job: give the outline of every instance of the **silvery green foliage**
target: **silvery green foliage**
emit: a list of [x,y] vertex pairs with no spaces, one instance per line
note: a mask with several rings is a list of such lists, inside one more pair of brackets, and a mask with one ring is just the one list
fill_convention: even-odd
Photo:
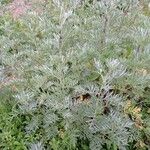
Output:
[[[129,136],[132,142],[136,136],[132,136],[130,130],[134,128],[133,123],[123,112],[125,103],[127,96],[122,93],[126,85],[133,85],[133,100],[141,96],[140,91],[149,84],[149,74],[139,75],[138,71],[142,68],[150,70],[148,63],[150,60],[149,41],[150,43],[149,32],[149,18],[139,13],[140,11],[138,0],[129,0],[125,1],[117,0],[102,0],[98,1],[94,0],[90,5],[87,0],[83,1],[79,0],[71,1],[73,0],[52,0],[45,6],[45,10],[41,15],[31,11],[23,17],[15,21],[7,19],[3,19],[5,32],[1,37],[0,42],[0,48],[2,51],[2,66],[7,66],[12,67],[19,82],[11,83],[17,85],[18,89],[17,93],[15,97],[22,114],[26,114],[32,116],[25,129],[26,134],[37,133],[42,127],[42,140],[46,143],[50,140],[54,141],[55,138],[60,136],[61,127],[63,131],[62,135],[64,149],[75,149],[78,140],[87,140],[90,144],[90,149],[100,150],[107,142],[115,145],[122,150],[127,148]],[[87,102],[82,102],[76,98],[87,93],[91,95]],[[41,143],[31,144],[31,150],[43,149]],[[114,92],[117,88],[121,92]],[[109,110],[105,110],[107,106]]]
[[45,149],[42,144],[41,142],[36,142],[38,143],[31,144],[31,145],[29,150],[45,150]]

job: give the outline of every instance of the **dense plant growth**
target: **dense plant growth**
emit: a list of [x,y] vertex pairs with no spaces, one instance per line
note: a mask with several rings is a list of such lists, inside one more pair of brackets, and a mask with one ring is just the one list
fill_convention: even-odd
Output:
[[1,58],[0,67],[1,71],[0,100],[0,149],[9,150],[24,150],[28,149],[35,150],[115,150],[143,150],[150,149],[150,48],[150,9],[147,1],[129,0],[71,0],[23,1],[19,4],[14,1],[2,1],[0,5],[2,11],[0,18],[0,48]]

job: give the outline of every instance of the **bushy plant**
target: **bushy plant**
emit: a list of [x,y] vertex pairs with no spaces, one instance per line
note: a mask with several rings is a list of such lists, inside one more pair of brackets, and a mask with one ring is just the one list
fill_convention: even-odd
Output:
[[[18,115],[25,117],[20,125],[24,130],[21,137],[33,136],[34,141],[31,145],[28,140],[23,142],[28,148],[33,150],[37,149],[70,150],[100,150],[104,149],[109,150],[143,149],[150,148],[149,142],[150,128],[149,117],[148,113],[150,104],[149,96],[150,72],[150,68],[149,64],[150,60],[150,39],[149,35],[150,17],[144,14],[141,4],[138,0],[109,0],[111,1],[101,0],[97,1],[79,0],[48,0],[39,7],[40,2],[25,13],[15,19],[9,14],[4,14],[0,19],[0,29],[1,33],[0,46],[2,59],[1,64],[2,68],[11,69],[10,73],[3,72],[7,77],[12,79],[1,87],[8,86],[12,87],[15,106]],[[35,8],[41,8],[39,13]],[[10,146],[9,149],[15,149]]]
[[28,116],[23,115],[19,113],[18,109],[16,108],[16,104],[12,96],[12,91],[8,88],[3,88],[0,92],[0,131],[0,149],[7,150],[14,150],[12,149],[19,150],[27,150],[27,145],[29,145],[36,140],[36,136],[32,135],[27,135],[24,131],[25,125],[26,127],[26,122],[28,118]]

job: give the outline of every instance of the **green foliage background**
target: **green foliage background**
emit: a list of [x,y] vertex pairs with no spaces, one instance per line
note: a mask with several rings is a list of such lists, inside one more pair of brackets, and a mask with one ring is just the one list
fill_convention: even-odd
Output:
[[[1,71],[0,100],[0,149],[9,150],[24,150],[28,149],[35,150],[41,150],[45,149],[50,150],[135,150],[145,150],[150,149],[150,64],[150,19],[148,13],[145,13],[145,5],[137,0],[128,0],[124,1],[118,0],[111,0],[108,2],[104,0],[98,1],[62,0],[48,0],[46,4],[40,3],[34,3],[33,9],[29,10],[18,18],[14,18],[9,11],[0,16],[0,50],[1,58],[0,67]],[[3,8],[8,4],[3,1],[0,6]],[[38,13],[35,8],[39,8],[42,13]],[[88,95],[85,99],[83,95]]]

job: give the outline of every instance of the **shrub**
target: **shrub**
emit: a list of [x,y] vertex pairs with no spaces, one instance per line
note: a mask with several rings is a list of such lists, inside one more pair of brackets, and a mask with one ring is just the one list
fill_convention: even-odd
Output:
[[35,149],[72,150],[76,149],[89,150],[87,149],[98,150],[105,149],[110,150],[137,149],[145,149],[150,147],[149,142],[149,134],[150,130],[148,114],[149,98],[150,68],[149,64],[150,60],[149,16],[144,15],[142,8],[138,0],[124,1],[112,0],[108,2],[104,0],[98,1],[82,1],[78,0],[72,1],[67,0],[63,1],[57,0],[51,0],[41,6],[42,13],[40,14],[31,8],[26,14],[14,19],[11,15],[5,14],[1,17],[1,37],[0,42],[2,59],[1,66],[11,69],[11,73],[6,75],[14,79],[7,83],[13,90],[14,100],[18,114],[25,117],[20,126],[25,130],[22,136],[34,136],[34,142],[30,145],[27,141],[23,141],[28,149]]

